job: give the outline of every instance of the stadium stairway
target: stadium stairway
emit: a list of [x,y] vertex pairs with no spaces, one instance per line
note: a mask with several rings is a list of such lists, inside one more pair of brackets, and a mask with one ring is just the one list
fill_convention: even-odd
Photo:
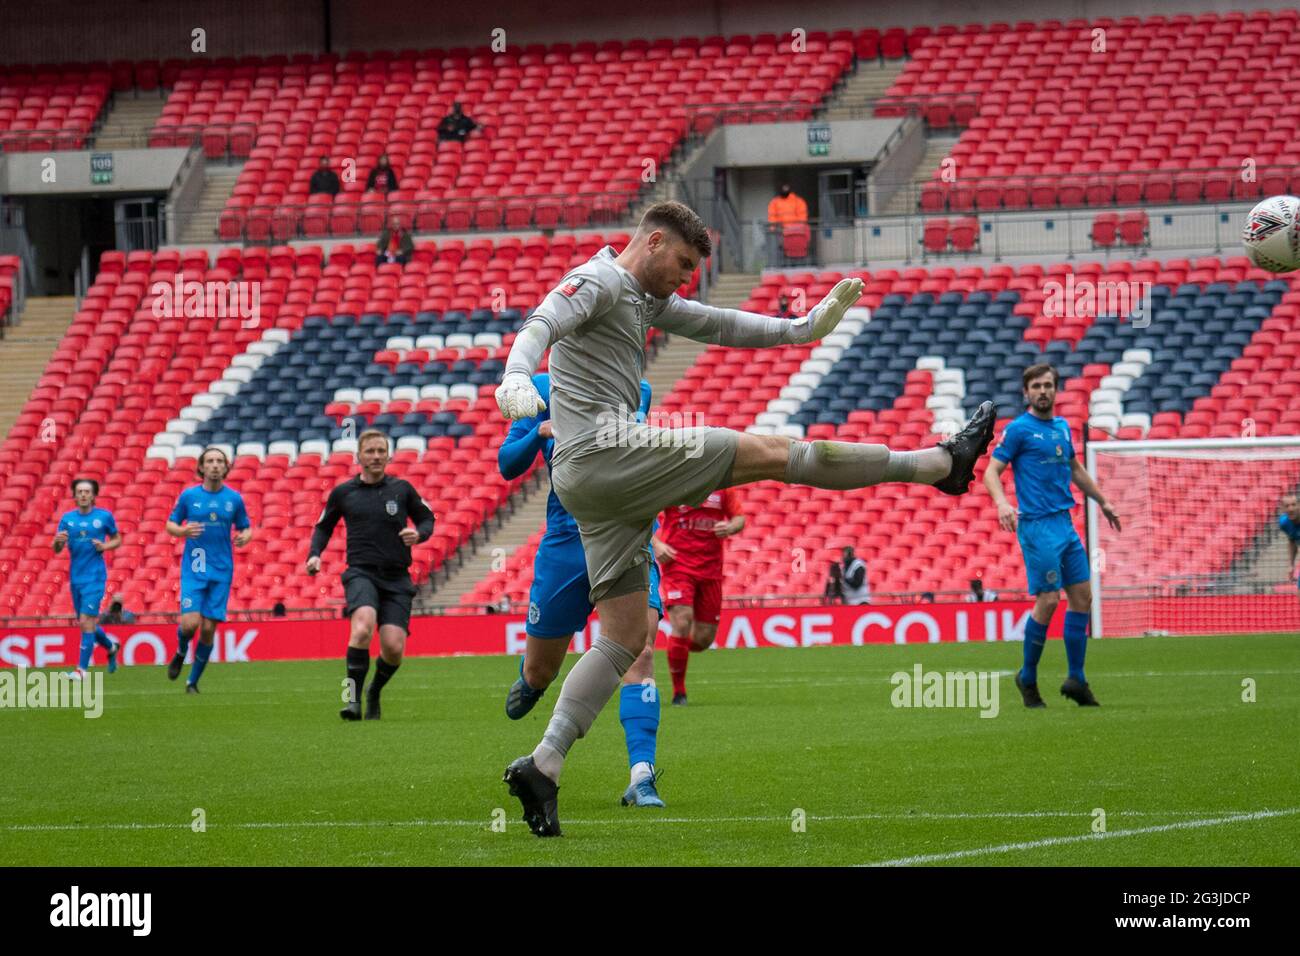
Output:
[[748,273],[725,273],[717,276],[712,282],[708,296],[708,304],[725,308],[738,308],[742,302],[749,298],[751,292],[761,281],[761,275]]
[[894,194],[879,215],[886,216],[903,215],[915,212],[916,197],[922,185],[930,181],[944,158],[948,156],[959,140],[955,137],[932,137],[927,140],[925,152],[915,168],[911,177],[913,189],[903,189]]
[[0,364],[5,374],[0,380],[0,436],[6,436],[21,412],[29,396],[73,320],[76,306],[75,298],[70,296],[29,297],[19,322],[0,341]]
[[414,613],[429,613],[432,605],[454,605],[463,603],[463,598],[507,556],[519,549],[544,522],[550,483],[546,468],[540,465],[534,470],[532,478],[523,485],[523,492],[513,498],[514,512],[505,517],[502,526],[488,531],[488,542],[479,546],[477,552],[466,554],[467,548],[460,549],[466,561],[458,567],[449,562],[443,566],[449,574],[439,582],[441,575],[435,572],[418,590],[413,606]]
[[830,100],[826,112],[820,119],[826,121],[861,119],[866,114],[865,107],[884,95],[907,64],[905,60],[891,61],[874,61],[860,62],[856,72],[848,76]]
[[177,244],[210,243],[216,239],[219,218],[222,210],[232,195],[236,182],[242,170],[242,165],[229,166],[215,165],[209,161],[204,170],[205,182],[196,207],[183,222]]
[[103,126],[94,138],[94,149],[101,150],[144,148],[147,144],[149,131],[153,128],[162,112],[165,101],[156,94],[143,94],[139,99],[120,91],[115,97],[107,113]]
[[1263,590],[1270,589],[1276,581],[1292,579],[1287,540],[1279,531],[1276,522],[1272,522],[1258,535],[1259,546],[1246,550],[1237,559],[1233,572],[1234,578],[1247,587],[1254,586]]

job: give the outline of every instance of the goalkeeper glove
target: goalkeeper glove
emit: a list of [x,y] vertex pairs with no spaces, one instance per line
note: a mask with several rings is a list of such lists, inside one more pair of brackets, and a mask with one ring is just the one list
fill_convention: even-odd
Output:
[[501,385],[495,390],[495,397],[499,408],[505,419],[516,420],[531,417],[546,409],[546,405],[528,374],[520,371],[506,372]]
[[848,308],[855,304],[862,294],[864,286],[863,280],[857,278],[841,280],[820,303],[809,312],[806,316],[791,323],[795,342],[805,343],[822,339],[833,331],[840,322]]

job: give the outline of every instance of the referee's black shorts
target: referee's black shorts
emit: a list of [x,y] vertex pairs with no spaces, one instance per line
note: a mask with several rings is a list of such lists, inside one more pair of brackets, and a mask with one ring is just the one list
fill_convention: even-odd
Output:
[[355,568],[346,569],[342,576],[346,600],[345,616],[349,617],[360,607],[370,607],[376,609],[379,626],[396,625],[409,632],[409,624],[412,603],[416,590],[407,573],[389,575],[381,574],[377,569]]

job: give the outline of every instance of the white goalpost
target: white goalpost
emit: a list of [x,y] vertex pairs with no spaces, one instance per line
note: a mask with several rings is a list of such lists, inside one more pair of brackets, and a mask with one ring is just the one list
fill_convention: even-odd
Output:
[[1093,637],[1157,634],[1300,632],[1300,595],[1285,536],[1278,523],[1283,495],[1300,492],[1300,435],[1230,439],[1185,439],[1089,442],[1085,464],[1121,517],[1122,532],[1113,531],[1093,501],[1086,502],[1093,597],[1092,630]]

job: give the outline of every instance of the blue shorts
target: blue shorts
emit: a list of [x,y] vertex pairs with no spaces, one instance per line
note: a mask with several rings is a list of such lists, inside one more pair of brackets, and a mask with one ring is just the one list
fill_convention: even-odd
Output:
[[1039,518],[1019,519],[1017,532],[1025,562],[1029,593],[1036,594],[1047,591],[1055,591],[1090,579],[1090,569],[1087,554],[1080,539],[1071,522],[1069,511],[1062,511]]
[[181,581],[181,614],[197,612],[209,620],[223,621],[226,619],[227,604],[232,584],[231,579],[204,579],[190,578],[183,575]]
[[83,581],[70,580],[69,584],[74,611],[78,615],[99,615],[106,587],[106,579]]
[[[588,600],[590,589],[585,555],[579,538],[566,536],[562,538],[544,537],[535,558],[533,583],[530,590],[526,635],[539,638],[567,638],[584,628],[594,608]],[[663,613],[660,591],[660,578],[657,564],[651,556],[648,604],[662,617]]]

